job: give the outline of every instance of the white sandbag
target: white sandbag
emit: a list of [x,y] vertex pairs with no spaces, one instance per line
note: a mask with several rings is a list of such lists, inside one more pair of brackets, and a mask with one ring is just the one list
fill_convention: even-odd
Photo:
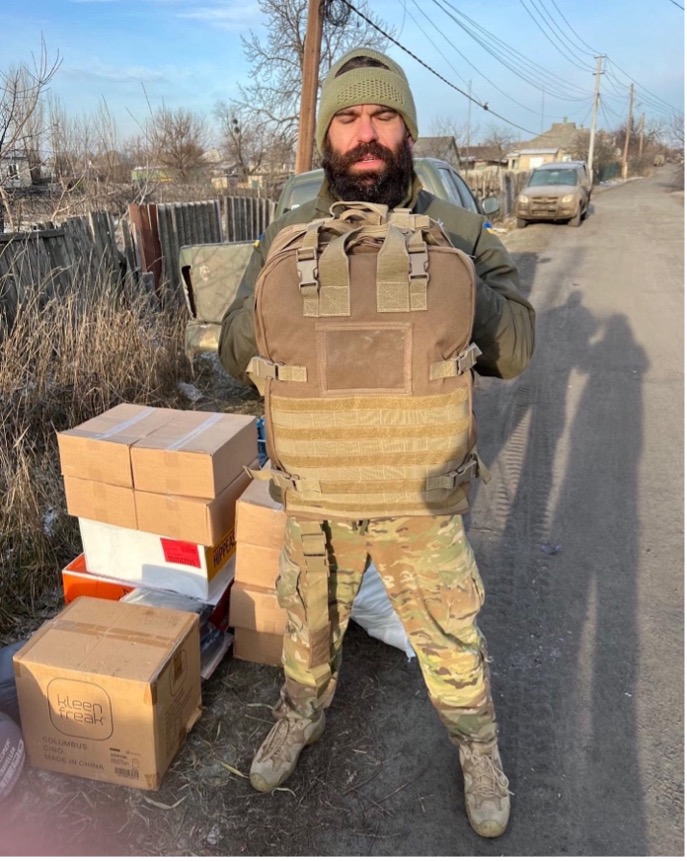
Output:
[[351,614],[351,618],[362,627],[371,636],[376,638],[389,645],[403,650],[409,659],[416,656],[402,624],[390,601],[376,566],[371,562],[364,574],[361,587],[353,603]]

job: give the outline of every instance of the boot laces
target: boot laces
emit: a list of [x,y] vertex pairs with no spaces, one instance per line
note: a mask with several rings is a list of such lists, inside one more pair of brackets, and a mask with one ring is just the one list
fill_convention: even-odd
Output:
[[473,754],[471,757],[473,765],[472,771],[473,783],[473,788],[475,792],[483,796],[503,796],[508,794],[508,783],[507,779],[492,757],[489,755],[479,755]]

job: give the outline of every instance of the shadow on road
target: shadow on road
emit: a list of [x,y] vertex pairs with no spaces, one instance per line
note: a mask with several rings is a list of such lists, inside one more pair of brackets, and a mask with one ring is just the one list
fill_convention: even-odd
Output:
[[[527,854],[643,855],[647,852],[642,784],[638,760],[636,700],[638,653],[638,471],[642,442],[642,380],[649,363],[623,315],[596,317],[583,305],[581,292],[560,289],[561,302],[538,316],[536,361],[518,381],[508,435],[493,434],[482,453],[495,476],[496,486],[475,510],[473,543],[487,583],[487,602],[482,619],[492,655],[494,687],[504,755],[514,791],[514,823],[498,848],[507,854],[527,847]],[[485,413],[504,418],[497,387],[487,388]],[[538,260],[518,261],[528,284]]]

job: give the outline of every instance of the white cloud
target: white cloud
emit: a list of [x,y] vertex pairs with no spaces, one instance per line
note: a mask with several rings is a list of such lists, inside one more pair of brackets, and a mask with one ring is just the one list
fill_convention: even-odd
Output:
[[258,4],[247,4],[231,2],[220,2],[213,5],[203,5],[193,8],[187,8],[177,13],[177,17],[199,21],[220,29],[233,30],[242,30],[253,24],[257,25],[262,20]]

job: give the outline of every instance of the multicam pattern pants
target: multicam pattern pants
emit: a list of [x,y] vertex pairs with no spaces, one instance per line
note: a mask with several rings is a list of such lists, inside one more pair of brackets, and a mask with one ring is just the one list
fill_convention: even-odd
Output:
[[288,623],[283,650],[285,681],[275,716],[311,717],[331,702],[341,661],[342,645],[352,606],[369,559],[373,560],[416,654],[432,702],[455,744],[463,740],[490,742],[496,740],[496,721],[488,679],[486,643],[475,621],[484,600],[484,589],[471,548],[466,537],[461,515],[446,516],[400,517],[368,521],[328,521],[323,524],[329,573],[324,600],[328,600],[329,640],[324,659],[321,644],[315,647],[311,621],[314,609],[309,591],[301,528],[308,528],[297,519],[289,516],[277,587],[280,605],[287,611]]

